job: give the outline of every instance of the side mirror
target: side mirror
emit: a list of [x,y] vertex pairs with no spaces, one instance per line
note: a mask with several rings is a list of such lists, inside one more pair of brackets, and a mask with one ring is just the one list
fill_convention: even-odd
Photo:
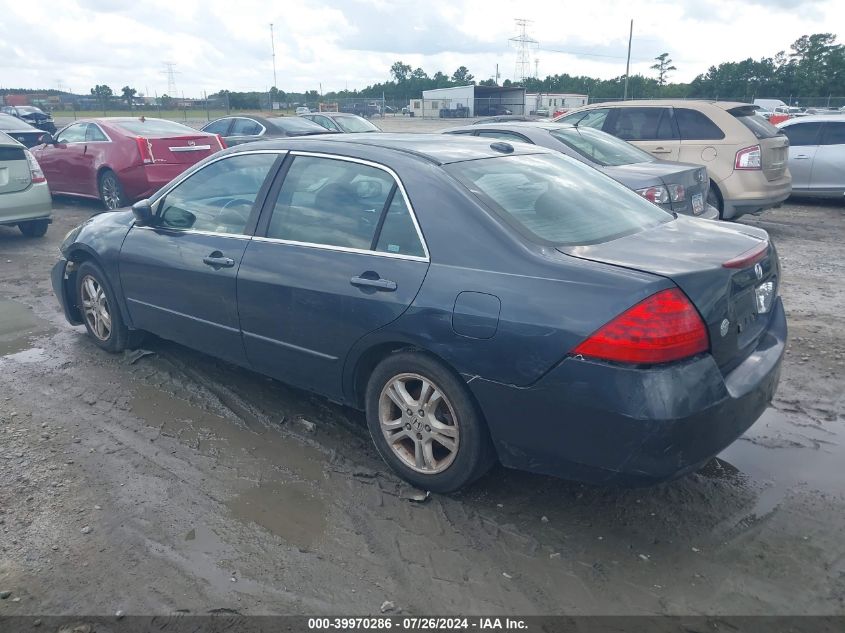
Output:
[[132,211],[135,218],[135,221],[138,226],[147,226],[152,224],[154,216],[151,204],[148,199],[143,199],[132,205]]
[[47,145],[56,145],[57,141],[50,133],[43,133],[39,138],[40,143]]

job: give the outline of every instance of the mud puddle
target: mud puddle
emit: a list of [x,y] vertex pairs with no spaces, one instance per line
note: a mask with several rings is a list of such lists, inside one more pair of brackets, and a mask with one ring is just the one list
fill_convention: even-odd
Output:
[[719,455],[725,474],[745,478],[764,487],[752,512],[758,518],[774,511],[792,490],[799,488],[805,491],[819,492],[836,497],[843,497],[842,478],[842,466],[845,462],[845,422],[840,416],[835,421],[815,422],[804,416],[797,416],[769,407],[746,434]]
[[37,336],[51,331],[52,329],[47,323],[35,315],[29,307],[16,301],[0,298],[0,356],[14,354],[29,349],[33,339]]

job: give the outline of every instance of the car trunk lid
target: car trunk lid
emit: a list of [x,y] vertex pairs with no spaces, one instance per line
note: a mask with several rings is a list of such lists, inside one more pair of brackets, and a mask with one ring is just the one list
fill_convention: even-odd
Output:
[[19,146],[17,147],[0,145],[0,194],[7,193],[12,193],[24,190],[31,185],[31,171],[26,157],[24,148]]
[[757,114],[753,106],[739,106],[727,111],[752,132],[759,141],[761,152],[761,168],[767,180],[773,181],[783,177],[787,169],[789,141],[785,134],[778,128]]
[[216,136],[202,134],[194,136],[162,137],[149,137],[145,139],[147,147],[151,155],[154,164],[193,164],[218,151],[222,148]]
[[[584,246],[558,247],[560,251],[579,258],[620,266],[669,278],[689,297],[703,318],[709,333],[712,354],[721,368],[727,371],[746,357],[766,328],[778,286],[780,274],[777,255],[765,231],[751,227],[724,226],[720,223],[689,219],[680,216],[672,222],[609,242]],[[757,304],[757,289],[769,281],[773,282],[772,300],[768,311],[760,315]],[[738,258],[738,267],[725,267]],[[756,258],[750,258],[756,251],[762,251]]]

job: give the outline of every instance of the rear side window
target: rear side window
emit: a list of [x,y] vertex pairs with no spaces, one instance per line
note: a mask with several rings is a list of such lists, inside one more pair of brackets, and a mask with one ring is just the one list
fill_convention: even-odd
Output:
[[791,146],[795,147],[800,146],[814,146],[819,144],[819,133],[823,124],[819,122],[808,122],[806,123],[800,123],[784,127],[782,131],[788,138]]
[[218,134],[224,137],[228,131],[231,119],[225,118],[213,122],[209,124],[202,128],[202,131],[207,133],[214,134]]
[[101,129],[97,125],[93,124],[89,124],[86,131],[85,138],[86,142],[104,142],[109,140]]
[[57,141],[60,143],[77,143],[85,141],[88,124],[86,123],[76,123],[65,128],[58,134]]
[[845,122],[826,122],[825,125],[822,136],[821,145],[836,145],[845,144]]
[[670,109],[655,107],[624,107],[618,109],[618,114],[606,131],[624,140],[646,141],[653,140],[670,140],[676,138],[672,122]]
[[673,220],[671,215],[590,166],[562,156],[545,154],[509,156],[447,164],[446,169],[475,195],[490,209],[527,238],[540,243],[561,246],[585,245],[610,241]]
[[257,122],[251,119],[243,118],[235,118],[231,133],[233,135],[240,135],[249,136],[262,134],[262,126]]
[[[23,147],[0,147],[0,163],[8,161],[25,161],[26,157]],[[9,137],[4,138],[0,137],[0,141],[5,142],[15,142]]]
[[674,113],[680,134],[681,140],[721,140],[725,138],[723,131],[704,114],[696,110],[685,108],[675,108]]
[[743,106],[729,111],[735,118],[753,133],[756,138],[761,139],[774,138],[784,132],[770,123],[764,118],[756,113],[754,106]]
[[426,256],[420,239],[404,199],[399,191],[395,190],[392,202],[386,213],[375,251],[422,257]]

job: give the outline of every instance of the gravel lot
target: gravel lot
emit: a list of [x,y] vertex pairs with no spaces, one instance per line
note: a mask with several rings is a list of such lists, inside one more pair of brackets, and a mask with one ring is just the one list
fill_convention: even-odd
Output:
[[233,609],[245,614],[298,613],[371,614],[391,600],[397,613],[642,614],[845,614],[845,422],[842,374],[845,369],[845,207],[840,203],[793,201],[779,209],[742,220],[767,229],[778,245],[785,273],[782,290],[790,322],[790,344],[775,405],[743,437],[697,475],[648,489],[597,488],[498,468],[463,493],[413,501],[411,491],[385,469],[372,447],[360,414],[168,342],[152,339],[144,343],[149,355],[108,355],[63,321],[47,275],[66,231],[99,210],[93,203],[56,200],[54,224],[44,239],[24,239],[16,229],[0,228],[0,592],[12,592],[0,604],[2,614],[145,614]]

